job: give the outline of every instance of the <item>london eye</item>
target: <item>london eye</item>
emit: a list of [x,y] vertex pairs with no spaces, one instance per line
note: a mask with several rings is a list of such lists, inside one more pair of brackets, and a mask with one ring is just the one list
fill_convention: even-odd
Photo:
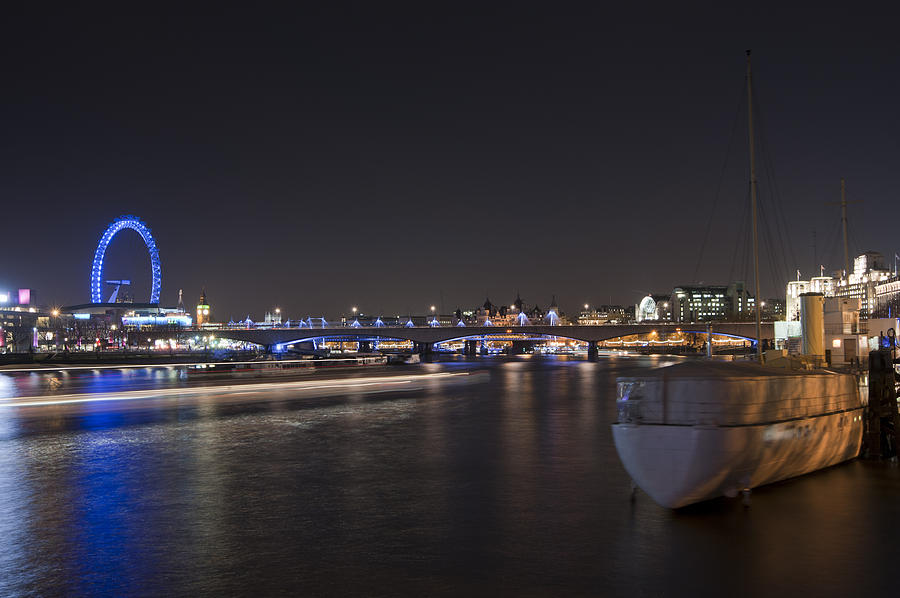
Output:
[[148,251],[151,262],[151,277],[152,275],[150,303],[158,305],[161,285],[161,272],[158,248],[148,226],[136,216],[124,215],[114,220],[106,229],[101,237],[94,256],[91,273],[91,303],[102,303],[101,290],[103,267],[107,247],[115,235],[123,229],[132,229],[140,235]]

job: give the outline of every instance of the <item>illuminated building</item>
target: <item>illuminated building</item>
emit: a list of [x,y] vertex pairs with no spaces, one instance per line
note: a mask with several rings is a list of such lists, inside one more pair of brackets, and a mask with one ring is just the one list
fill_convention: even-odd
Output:
[[[262,325],[270,327],[275,326],[280,326],[282,323],[282,319],[281,312],[280,308],[276,308],[273,312],[266,312],[264,316],[264,320]],[[362,326],[358,322],[358,318],[353,320],[357,325]]]
[[599,309],[599,315],[603,323],[614,324],[622,324],[628,322],[628,316],[625,307],[618,305],[601,305]]
[[783,299],[771,298],[761,303],[761,316],[764,321],[776,321],[785,319],[785,302]]
[[726,285],[690,286],[676,287],[671,297],[672,311],[672,320],[678,322],[699,322],[708,321],[739,320],[751,317],[755,306],[755,299],[747,292],[743,282],[739,281]]
[[727,286],[690,286],[678,287],[673,290],[672,300],[673,308],[673,319],[677,322],[691,322],[721,320],[727,319],[728,309]]
[[662,295],[654,295],[648,294],[639,303],[635,305],[635,322],[652,321],[671,321],[672,317],[672,305],[670,296]]
[[891,281],[883,282],[875,286],[875,300],[874,317],[879,318],[897,318],[900,313],[900,279],[895,275]]
[[813,278],[809,281],[800,280],[798,271],[798,280],[788,282],[786,291],[785,314],[788,321],[799,320],[799,294],[808,291],[821,293],[826,297],[835,297],[860,300],[859,318],[866,321],[873,312],[882,313],[880,306],[890,304],[890,283],[899,279],[897,275],[886,268],[882,254],[870,251],[857,256],[853,262],[853,271],[846,276],[832,277],[821,275]]
[[727,317],[732,320],[741,320],[755,317],[754,311],[755,307],[755,298],[748,292],[743,281],[736,281],[729,284],[726,294],[730,302],[728,310]]
[[39,312],[35,307],[17,306],[0,306],[0,353],[33,351],[36,346],[35,335],[42,320],[46,320],[46,315]]
[[34,293],[32,289],[26,288],[20,288],[15,292],[5,291],[0,291],[0,308],[10,306],[15,306],[26,307],[34,304]]
[[657,311],[657,303],[651,295],[647,295],[637,304],[635,306],[635,322],[654,321],[659,319]]
[[810,281],[804,281],[799,279],[799,271],[798,274],[798,279],[794,281],[790,281],[787,285],[786,291],[785,312],[787,321],[800,321],[800,296],[809,291],[810,285]]
[[835,283],[833,296],[860,300],[860,319],[868,319],[870,311],[876,308],[876,287],[880,284],[889,282],[897,277],[884,267],[882,254],[875,252],[867,252],[854,258],[853,272],[848,276]]
[[173,309],[159,308],[154,310],[135,310],[125,314],[121,318],[121,322],[124,327],[144,328],[145,327],[165,327],[169,326],[188,327],[192,325],[191,317],[183,312]]
[[196,322],[198,327],[201,327],[203,324],[211,321],[210,314],[210,307],[208,303],[204,288],[201,292],[200,300],[197,306],[197,313]]
[[606,318],[601,318],[601,313],[595,308],[591,308],[585,305],[585,309],[581,311],[577,319],[578,325],[586,326],[590,325],[591,326],[606,324]]

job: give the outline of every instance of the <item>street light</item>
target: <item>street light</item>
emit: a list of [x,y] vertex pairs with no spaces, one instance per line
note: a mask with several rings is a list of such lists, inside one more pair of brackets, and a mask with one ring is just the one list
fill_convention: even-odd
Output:
[[585,302],[584,307],[585,310],[589,309],[589,305],[590,304],[586,303]]
[[436,309],[436,308],[433,304],[430,308],[431,312],[434,313]]
[[352,308],[352,313],[355,315],[357,312],[357,308],[358,307],[354,306]]

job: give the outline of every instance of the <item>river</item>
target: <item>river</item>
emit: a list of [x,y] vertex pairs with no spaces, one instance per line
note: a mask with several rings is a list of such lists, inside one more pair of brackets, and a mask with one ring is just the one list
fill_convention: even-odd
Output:
[[521,357],[476,359],[344,373],[322,372],[292,383],[237,385],[187,384],[177,368],[0,374],[0,596],[293,595],[659,596],[664,595],[896,595],[900,529],[900,471],[895,465],[858,460],[794,480],[756,489],[748,509],[737,499],[719,499],[674,512],[659,507],[639,490],[632,499],[628,478],[618,460],[609,429],[615,417],[615,376],[679,358],[653,357],[583,359]]

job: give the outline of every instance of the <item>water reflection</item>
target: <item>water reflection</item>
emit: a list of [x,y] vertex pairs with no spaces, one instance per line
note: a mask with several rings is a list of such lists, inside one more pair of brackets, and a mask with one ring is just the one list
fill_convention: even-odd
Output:
[[[640,493],[630,501],[629,482],[613,449],[609,426],[615,415],[614,376],[663,360],[618,358],[598,361],[511,358],[431,364],[417,372],[465,372],[488,366],[491,375],[472,385],[432,379],[409,390],[362,391],[359,387],[317,395],[286,388],[225,396],[210,392],[192,399],[83,405],[0,410],[0,533],[0,595],[265,594],[279,592],[318,594],[521,595],[722,593],[738,588],[741,594],[788,593],[800,588],[812,594],[852,594],[893,588],[893,574],[881,555],[891,555],[899,527],[900,474],[889,465],[858,462],[755,491],[752,508],[744,510],[739,501],[717,500],[674,513],[661,509]],[[118,377],[76,377],[75,388],[113,392],[155,379],[154,372],[137,371]],[[163,374],[162,388],[181,388]]]

